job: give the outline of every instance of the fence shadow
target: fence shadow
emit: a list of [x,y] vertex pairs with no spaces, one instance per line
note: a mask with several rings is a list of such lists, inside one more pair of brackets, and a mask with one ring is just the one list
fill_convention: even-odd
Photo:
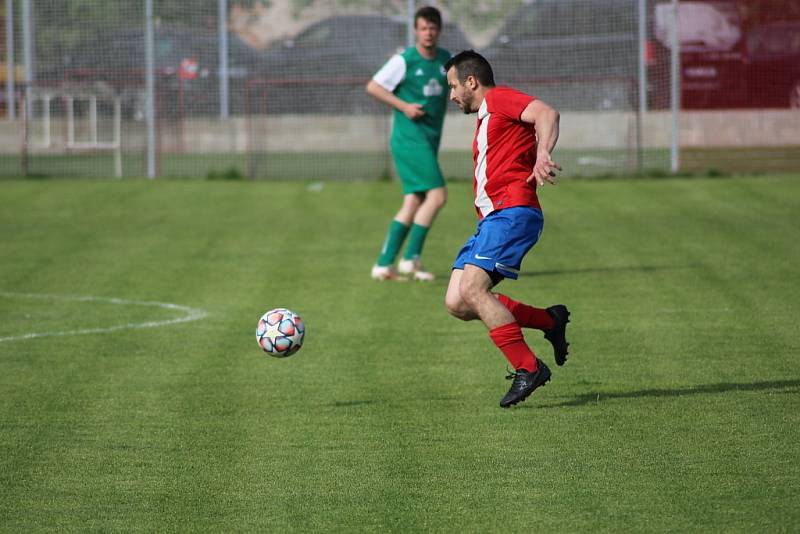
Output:
[[660,266],[656,265],[627,266],[607,267],[594,267],[574,268],[560,269],[523,271],[518,275],[522,277],[550,276],[557,275],[582,274],[629,272],[646,272],[665,271],[697,268],[700,264],[687,264],[685,265],[664,265]]

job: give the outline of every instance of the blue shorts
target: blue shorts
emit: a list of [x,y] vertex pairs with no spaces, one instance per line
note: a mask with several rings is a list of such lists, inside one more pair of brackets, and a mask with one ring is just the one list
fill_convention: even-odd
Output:
[[464,269],[465,264],[475,265],[486,271],[494,278],[498,275],[504,278],[517,279],[523,258],[539,239],[543,228],[544,221],[542,213],[539,209],[523,206],[494,211],[479,222],[476,233],[467,241],[458,254],[452,269]]

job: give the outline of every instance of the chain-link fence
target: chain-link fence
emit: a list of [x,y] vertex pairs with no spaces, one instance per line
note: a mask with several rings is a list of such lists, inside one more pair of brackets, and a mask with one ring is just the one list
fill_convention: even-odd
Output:
[[[5,21],[0,176],[245,176],[270,179],[375,179],[393,174],[388,150],[390,113],[364,93],[365,83],[392,54],[409,44],[415,1],[361,0],[70,0],[4,0]],[[484,1],[444,0],[432,3],[442,10],[445,21],[440,44],[453,52],[474,47],[492,62],[498,83],[512,85],[540,97],[562,112],[562,131],[556,155],[569,175],[665,173],[678,169],[697,171],[798,170],[800,163],[800,3],[795,0],[533,0]],[[440,161],[448,178],[470,178],[474,116],[463,116],[453,107],[445,122]]]

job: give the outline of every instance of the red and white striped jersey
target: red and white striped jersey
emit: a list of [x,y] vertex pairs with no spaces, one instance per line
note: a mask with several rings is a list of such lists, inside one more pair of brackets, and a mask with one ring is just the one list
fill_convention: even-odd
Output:
[[520,121],[521,114],[534,97],[509,87],[497,86],[487,92],[479,109],[475,136],[473,142],[473,157],[475,165],[474,180],[475,206],[481,219],[493,211],[516,206],[528,206],[540,209],[535,182],[528,183],[527,179],[532,173],[536,157],[536,135],[533,125]]

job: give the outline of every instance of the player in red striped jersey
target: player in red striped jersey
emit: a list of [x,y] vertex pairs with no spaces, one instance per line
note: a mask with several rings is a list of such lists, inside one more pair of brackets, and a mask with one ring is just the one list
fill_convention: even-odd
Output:
[[551,371],[534,353],[524,340],[521,327],[540,329],[553,345],[556,363],[562,366],[567,357],[566,325],[569,321],[569,312],[563,304],[544,309],[533,307],[492,291],[493,287],[505,278],[516,279],[524,257],[540,238],[544,220],[537,194],[537,186],[555,183],[556,171],[562,168],[550,158],[559,136],[559,113],[536,98],[514,89],[495,85],[491,65],[479,54],[471,50],[459,53],[445,64],[451,100],[466,114],[477,113],[477,125],[473,144],[475,205],[479,219],[477,232],[469,239],[459,253],[454,264],[445,300],[449,313],[463,320],[480,319],[487,327],[491,339],[514,368],[512,387],[499,403],[503,408],[517,404],[550,379]]

